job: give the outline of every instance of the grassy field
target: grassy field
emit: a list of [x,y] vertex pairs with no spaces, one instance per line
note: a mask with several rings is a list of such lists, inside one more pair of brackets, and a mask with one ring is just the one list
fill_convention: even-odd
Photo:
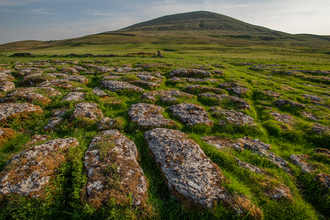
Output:
[[[142,43],[135,37],[136,42],[98,45],[92,45],[82,39],[74,44],[36,50],[12,51],[1,51],[0,63],[8,69],[14,69],[15,61],[22,63],[46,60],[78,61],[78,65],[89,63],[112,67],[120,67],[129,63],[134,67],[138,64],[164,63],[168,66],[151,67],[145,71],[159,72],[166,78],[157,90],[172,89],[188,92],[185,88],[193,83],[170,81],[169,72],[176,68],[200,68],[211,71],[219,70],[224,72],[222,76],[217,75],[211,76],[219,82],[201,82],[197,84],[210,87],[218,87],[218,83],[233,82],[239,83],[250,90],[243,98],[250,104],[252,110],[240,110],[255,120],[255,128],[234,125],[218,126],[219,122],[222,118],[210,111],[210,107],[219,104],[222,108],[231,109],[232,103],[218,103],[214,100],[195,97],[191,99],[178,98],[178,103],[190,103],[200,105],[209,113],[210,119],[215,122],[213,127],[202,126],[190,127],[185,125],[167,111],[163,113],[164,117],[175,121],[179,129],[199,144],[205,153],[223,172],[230,181],[225,187],[231,192],[246,196],[262,211],[264,219],[330,219],[330,190],[312,180],[319,173],[330,173],[330,158],[312,151],[316,148],[330,149],[330,133],[315,134],[312,128],[315,123],[330,127],[330,76],[325,73],[319,73],[314,71],[330,71],[330,58],[326,47],[288,46],[247,44],[245,40],[239,44],[236,39],[220,43],[203,44],[193,43],[163,43],[151,38],[150,43]],[[7,161],[14,155],[24,150],[24,145],[33,134],[21,132],[23,130],[33,130],[35,134],[48,134],[53,138],[76,137],[81,144],[70,150],[68,162],[59,169],[57,178],[53,183],[56,190],[50,189],[45,199],[31,199],[20,196],[7,200],[0,200],[0,219],[250,219],[252,216],[237,216],[221,205],[206,210],[186,210],[181,202],[171,195],[156,164],[149,154],[144,138],[144,130],[128,120],[128,109],[133,104],[143,102],[139,94],[129,93],[113,93],[103,89],[115,100],[121,100],[120,104],[108,103],[92,93],[92,89],[100,85],[101,78],[109,73],[103,74],[95,70],[94,74],[79,74],[88,77],[88,84],[79,84],[86,93],[86,102],[98,103],[105,117],[116,118],[120,122],[116,128],[135,143],[141,156],[139,162],[149,182],[147,208],[141,209],[128,205],[116,204],[115,200],[98,209],[81,201],[81,192],[86,183],[86,176],[83,172],[83,158],[92,138],[97,134],[96,125],[82,126],[77,120],[72,127],[65,122],[56,130],[49,132],[42,129],[52,115],[52,109],[66,107],[70,109],[64,117],[68,120],[74,109],[73,103],[59,101],[70,91],[57,88],[63,95],[52,98],[51,105],[40,105],[46,112],[42,115],[35,115],[28,120],[13,119],[6,125],[0,125],[11,128],[18,134],[0,147],[0,170],[4,169]],[[302,172],[300,167],[290,162],[289,167],[293,170],[290,175],[264,158],[247,150],[240,152],[231,148],[220,150],[202,140],[201,137],[214,135],[226,137],[234,140],[247,136],[272,145],[271,151],[288,162],[291,154],[306,154],[311,156],[308,162],[317,168],[311,173]],[[285,185],[291,190],[292,200],[286,199],[275,200],[264,194],[264,188],[268,185]],[[291,100],[308,106],[306,110],[298,110],[289,106],[277,107],[272,103],[277,99],[264,95],[263,90],[270,90],[282,94],[281,98]],[[237,164],[233,156],[266,170],[267,175],[252,173]],[[165,58],[143,57],[127,57],[122,55],[140,51],[154,53],[160,49]],[[73,54],[116,54],[120,57],[52,57],[51,55]],[[293,123],[284,123],[277,121],[268,113],[274,111],[294,117]],[[322,106],[303,97],[303,93],[320,96],[324,101]],[[15,52],[32,52],[36,57],[9,57]],[[318,118],[317,122],[304,116],[303,111],[310,113]],[[171,105],[157,100],[156,104],[165,109]],[[21,84],[23,77],[16,77],[14,81],[18,88]],[[58,71],[67,65],[54,65]],[[307,73],[292,71],[294,70],[311,70]],[[112,38],[129,38],[117,35]]]

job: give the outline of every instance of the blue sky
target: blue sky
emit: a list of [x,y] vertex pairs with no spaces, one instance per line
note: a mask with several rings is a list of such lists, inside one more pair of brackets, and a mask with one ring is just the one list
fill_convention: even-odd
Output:
[[78,37],[118,29],[140,22],[149,20],[160,16],[178,13],[203,10],[223,14],[244,21],[251,24],[263,26],[272,29],[290,33],[307,33],[325,35],[330,35],[330,0],[234,0],[230,1],[218,0],[153,0],[137,0],[135,1],[125,0],[35,0],[0,0],[0,44],[22,40],[57,40]]

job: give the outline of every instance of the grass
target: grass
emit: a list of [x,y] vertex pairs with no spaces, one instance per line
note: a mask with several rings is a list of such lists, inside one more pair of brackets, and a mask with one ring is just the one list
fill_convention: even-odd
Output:
[[[218,83],[233,82],[245,84],[249,91],[244,98],[250,105],[252,110],[239,110],[255,119],[256,127],[237,126],[230,125],[218,126],[221,116],[210,113],[209,108],[216,105],[226,109],[237,109],[238,105],[227,100],[221,102],[196,96],[200,91],[193,91],[194,98],[179,97],[175,103],[164,103],[157,97],[155,104],[164,108],[163,117],[176,121],[176,129],[184,132],[198,143],[207,156],[219,167],[230,183],[224,185],[231,194],[244,195],[263,211],[264,219],[318,219],[329,218],[329,191],[313,180],[317,173],[330,173],[330,159],[311,150],[321,147],[329,149],[329,134],[315,134],[312,128],[315,122],[330,127],[330,117],[328,84],[324,80],[328,75],[309,73],[286,75],[275,70],[291,71],[296,70],[330,70],[329,55],[316,50],[307,50],[303,47],[279,46],[274,45],[270,46],[234,43],[238,40],[255,40],[255,38],[233,37],[226,36],[227,42],[202,44],[152,43],[141,43],[73,46],[68,45],[29,51],[39,56],[17,58],[8,56],[16,51],[1,51],[0,63],[8,64],[13,70],[16,60],[25,63],[40,60],[51,60],[58,59],[64,61],[78,61],[80,65],[88,63],[113,67],[120,67],[126,64],[132,64],[132,68],[141,63],[164,63],[172,67],[153,67],[152,71],[159,72],[165,77],[162,86],[154,90],[174,89],[186,92],[185,88],[193,83],[170,83],[168,75],[173,68],[196,68],[200,66],[210,70],[225,70],[224,77],[212,76],[220,82],[198,83],[204,86],[219,88]],[[6,219],[153,219],[244,219],[244,216],[236,216],[221,205],[205,210],[186,210],[180,201],[171,195],[156,163],[150,155],[144,139],[144,130],[129,121],[128,110],[131,105],[145,101],[137,93],[126,91],[114,93],[100,87],[99,83],[105,74],[97,73],[93,75],[81,73],[90,80],[86,85],[75,82],[75,86],[84,88],[86,102],[97,103],[105,116],[115,120],[114,127],[135,143],[140,154],[139,163],[149,183],[147,208],[143,210],[111,201],[107,206],[97,209],[81,203],[81,192],[87,181],[87,177],[84,173],[83,157],[93,137],[98,135],[95,121],[70,120],[75,108],[73,103],[60,101],[70,90],[57,88],[63,95],[51,98],[52,102],[47,106],[41,106],[46,113],[31,116],[27,119],[16,118],[1,124],[0,126],[12,128],[18,134],[0,147],[0,169],[3,170],[6,163],[11,157],[25,149],[23,145],[30,140],[32,134],[22,132],[28,130],[33,130],[35,134],[51,134],[51,139],[71,137],[77,138],[80,144],[69,151],[66,162],[59,170],[57,179],[52,183],[56,190],[49,190],[48,197],[43,200],[27,198],[20,196],[1,202],[0,217]],[[290,167],[293,171],[292,177],[269,161],[247,150],[240,152],[233,149],[219,150],[203,141],[200,137],[213,135],[235,139],[247,136],[272,145],[270,150],[288,162],[291,154],[304,154],[311,155],[309,162],[316,165],[317,171],[311,174],[302,173],[300,167],[290,163]],[[201,125],[190,127],[185,125],[165,109],[169,106],[183,102],[200,105],[209,113],[210,119],[214,121],[214,126]],[[129,52],[153,52],[158,49],[163,50],[164,58],[142,57],[60,57],[41,56],[41,54],[56,54],[83,53],[106,54],[113,53],[124,55]],[[263,90],[269,90],[280,93],[281,97],[307,105],[305,110],[320,119],[316,122],[303,116],[302,111],[287,106],[279,108],[272,104],[277,99],[264,95]],[[274,200],[264,193],[268,186],[286,185],[290,190],[293,200]],[[55,130],[47,132],[42,129],[52,115],[52,109],[69,108],[64,117],[64,122]],[[264,169],[267,175],[253,173],[239,166],[233,157]],[[296,121],[291,123],[278,122],[268,113],[273,111],[291,115]],[[323,98],[322,106],[302,97],[303,94],[313,94]],[[248,68],[252,65],[241,65],[247,62],[264,65],[282,65],[278,67],[269,67],[256,70]],[[109,95],[109,100],[102,99],[91,92],[97,86]],[[114,146],[108,142],[100,142],[96,147],[105,153]],[[119,169],[110,165],[105,169],[113,175]],[[135,75],[127,75],[124,80],[136,80]],[[15,78],[15,84],[19,86],[23,78]],[[67,64],[54,66],[59,70],[62,66],[75,66]],[[310,76],[323,78],[316,81]],[[106,37],[99,35],[100,41]],[[126,40],[133,36],[124,36]],[[265,105],[273,109],[264,109]]]

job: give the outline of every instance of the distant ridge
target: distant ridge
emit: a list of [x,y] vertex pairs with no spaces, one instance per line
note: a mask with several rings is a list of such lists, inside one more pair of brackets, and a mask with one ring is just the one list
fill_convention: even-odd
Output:
[[177,14],[169,15],[136,24],[130,26],[122,29],[118,30],[118,32],[125,32],[148,31],[178,31],[199,30],[203,30],[216,31],[220,34],[248,35],[269,36],[274,36],[285,35],[286,33],[281,32],[262,27],[249,24],[227,16],[211,12],[203,11],[196,11],[194,12],[183,13]]

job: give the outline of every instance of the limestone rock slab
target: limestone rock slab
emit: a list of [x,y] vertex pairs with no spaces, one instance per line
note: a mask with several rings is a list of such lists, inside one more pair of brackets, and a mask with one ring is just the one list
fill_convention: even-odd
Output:
[[40,106],[35,105],[27,103],[3,103],[1,104],[0,105],[0,122],[2,122],[8,119],[10,120],[11,119],[19,116],[23,117],[27,117],[29,114],[34,113],[42,113],[44,112]]
[[113,92],[118,91],[128,90],[131,91],[142,92],[145,90],[141,88],[126,82],[122,81],[115,81],[107,80],[105,81],[101,81],[100,85],[105,88]]

